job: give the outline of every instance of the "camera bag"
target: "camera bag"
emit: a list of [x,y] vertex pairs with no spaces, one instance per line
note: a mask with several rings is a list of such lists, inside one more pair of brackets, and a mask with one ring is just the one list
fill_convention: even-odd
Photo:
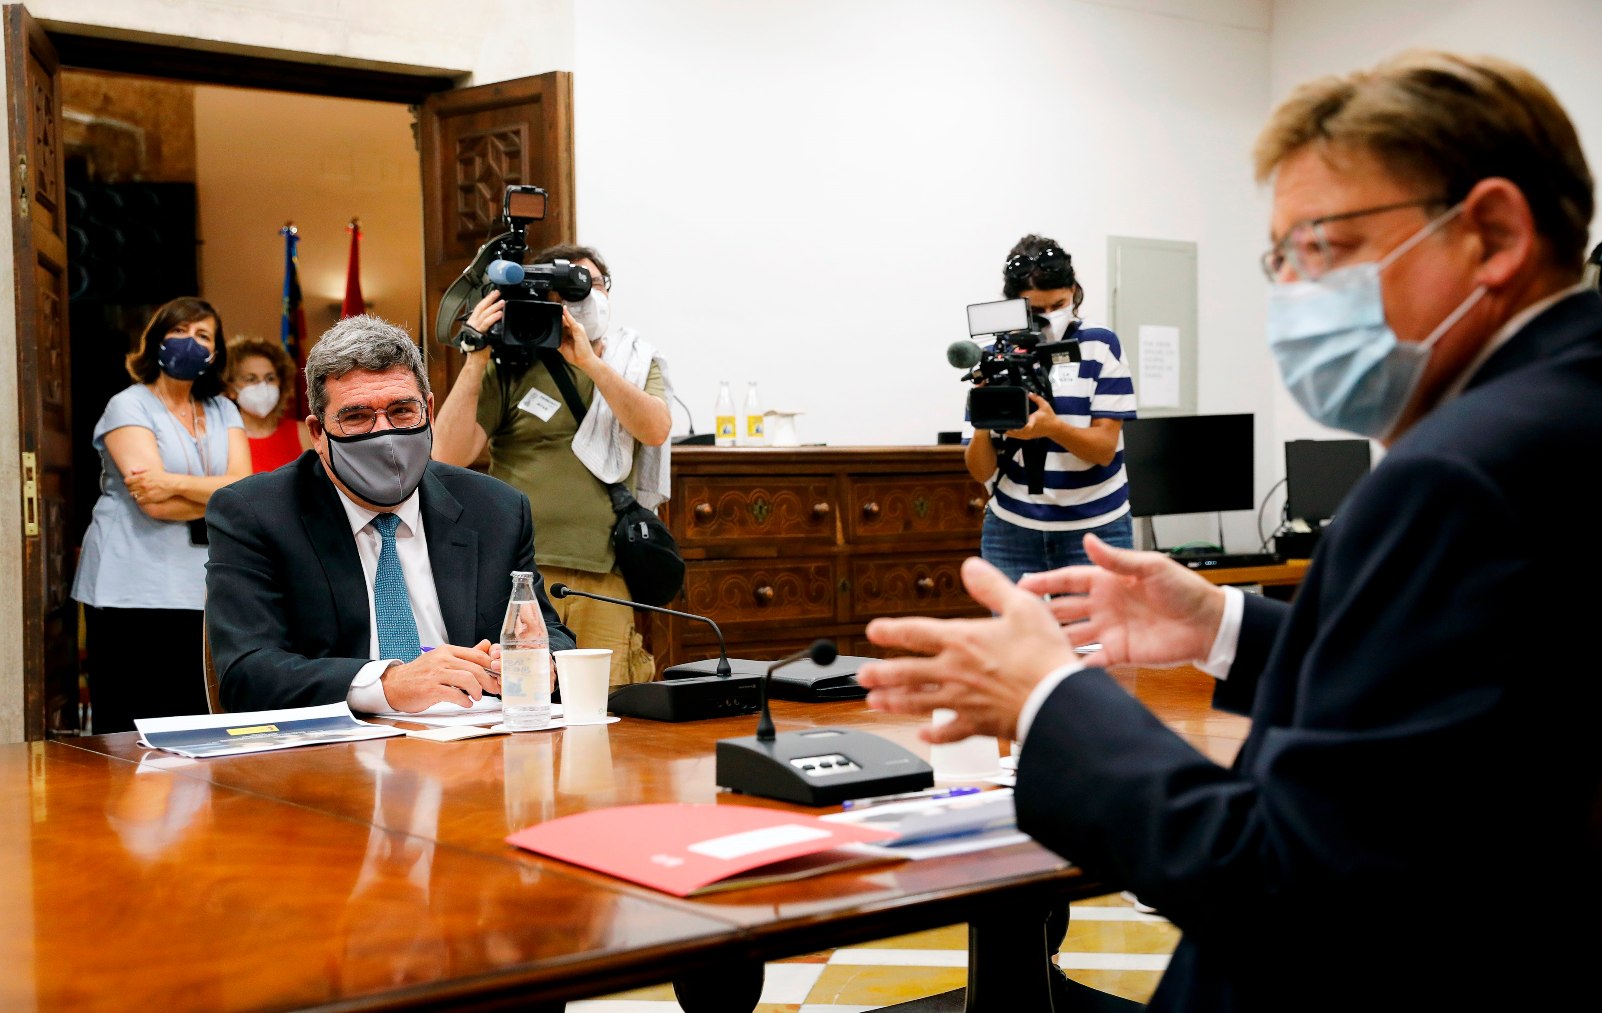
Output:
[[[663,606],[675,598],[684,584],[685,563],[669,530],[656,512],[641,505],[623,483],[609,483],[608,490],[616,519],[611,537],[617,564],[633,600],[652,606]],[[568,373],[567,364],[554,349],[540,349],[539,355],[578,422],[582,423],[587,411]]]

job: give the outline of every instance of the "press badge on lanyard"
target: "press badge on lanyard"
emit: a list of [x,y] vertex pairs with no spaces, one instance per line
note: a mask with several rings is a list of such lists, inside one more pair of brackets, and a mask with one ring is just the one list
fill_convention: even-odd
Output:
[[1055,392],[1059,385],[1069,384],[1079,379],[1079,365],[1068,352],[1058,352],[1053,355],[1050,373],[1050,379]]
[[560,402],[541,391],[532,388],[519,402],[518,408],[536,416],[542,421],[549,422],[560,407]]

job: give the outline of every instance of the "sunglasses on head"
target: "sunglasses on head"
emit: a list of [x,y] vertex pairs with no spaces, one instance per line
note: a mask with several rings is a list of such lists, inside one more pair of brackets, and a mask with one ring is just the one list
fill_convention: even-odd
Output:
[[1005,275],[1012,280],[1023,280],[1035,273],[1053,273],[1065,269],[1069,263],[1069,256],[1057,246],[1049,246],[1034,256],[1026,254],[1016,254],[1009,259],[1005,266]]

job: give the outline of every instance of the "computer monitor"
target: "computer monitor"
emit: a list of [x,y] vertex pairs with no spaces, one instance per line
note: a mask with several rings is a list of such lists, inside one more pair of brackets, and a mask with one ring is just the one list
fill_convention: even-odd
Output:
[[1370,443],[1364,439],[1298,440],[1285,442],[1285,453],[1288,517],[1315,525],[1333,517],[1339,505],[1353,486],[1370,470]]
[[1256,506],[1253,483],[1254,463],[1253,414],[1175,416],[1131,419],[1123,425],[1124,463],[1127,472],[1132,515],[1142,517],[1252,509]]

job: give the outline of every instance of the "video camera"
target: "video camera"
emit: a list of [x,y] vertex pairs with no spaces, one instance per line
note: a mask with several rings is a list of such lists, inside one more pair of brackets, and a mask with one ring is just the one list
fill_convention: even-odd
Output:
[[972,340],[953,342],[947,349],[947,363],[966,370],[961,379],[975,384],[967,399],[968,417],[974,428],[1005,432],[1023,428],[1035,406],[1027,399],[1030,392],[1048,400],[1052,398],[1051,369],[1058,364],[1080,361],[1079,342],[1072,336],[1080,325],[1076,319],[1067,334],[1042,342],[1041,319],[1032,315],[1027,300],[1021,298],[968,305],[967,310],[971,337],[992,337],[992,346],[985,350]]
[[[445,298],[453,306],[451,319],[446,321],[446,302],[441,302],[441,324],[435,328],[442,341],[467,353],[490,346],[496,364],[517,370],[531,365],[539,349],[557,349],[562,337],[562,304],[549,301],[546,296],[553,291],[568,303],[584,299],[592,289],[592,277],[587,269],[565,260],[529,265],[522,263],[527,254],[526,226],[545,217],[547,192],[536,185],[508,185],[505,192],[501,220],[509,230],[485,243]],[[497,289],[504,300],[503,318],[482,334],[466,327],[457,327],[454,317],[472,308],[468,298],[475,300]],[[464,282],[469,286],[465,291],[457,291]]]

